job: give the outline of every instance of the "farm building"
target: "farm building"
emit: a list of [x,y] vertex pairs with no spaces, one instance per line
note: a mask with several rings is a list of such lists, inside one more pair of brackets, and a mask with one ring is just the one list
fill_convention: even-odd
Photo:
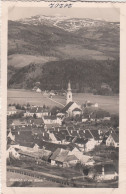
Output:
[[57,124],[61,125],[62,123],[62,119],[58,117],[54,116],[44,116],[43,119],[45,125],[48,124]]
[[48,110],[47,110],[42,107],[32,107],[27,110],[26,111],[24,114],[24,117],[33,117],[35,114],[37,118],[42,118],[44,116],[48,116],[49,113]]
[[71,155],[70,152],[70,151],[62,149],[63,148],[58,148],[52,155],[50,158],[51,160],[51,165],[55,165],[63,167],[67,167],[73,165],[71,166],[77,165],[75,164],[79,161],[78,159],[75,155]]
[[17,113],[17,108],[16,110],[15,106],[8,106],[7,109],[7,114],[8,116],[13,115]]
[[119,147],[119,136],[117,134],[113,133],[111,133],[107,139],[106,142],[106,146],[112,146],[116,148]]

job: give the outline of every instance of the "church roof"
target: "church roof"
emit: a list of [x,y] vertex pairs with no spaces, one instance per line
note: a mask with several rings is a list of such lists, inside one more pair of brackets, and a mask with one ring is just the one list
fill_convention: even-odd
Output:
[[62,110],[62,111],[64,114],[67,110],[68,112],[68,110],[74,102],[69,102]]
[[72,111],[81,111],[81,109],[80,108],[76,108]]

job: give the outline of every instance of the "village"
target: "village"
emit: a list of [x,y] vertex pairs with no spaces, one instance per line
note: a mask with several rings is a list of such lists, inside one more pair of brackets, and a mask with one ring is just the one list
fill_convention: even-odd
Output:
[[[58,106],[51,108],[46,105],[42,106],[37,106],[28,104],[23,106],[19,105],[9,105],[7,111],[7,171],[13,173],[19,173],[23,175],[33,176],[48,181],[53,181],[55,186],[59,184],[65,187],[86,187],[87,184],[90,187],[105,187],[105,184],[110,184],[110,187],[118,187],[118,171],[119,137],[119,129],[118,116],[109,113],[100,108],[98,102],[95,103],[85,100],[81,107],[77,102],[73,102],[71,84],[69,80],[66,95],[66,105],[62,108]],[[54,94],[55,93],[50,93],[50,99]]]

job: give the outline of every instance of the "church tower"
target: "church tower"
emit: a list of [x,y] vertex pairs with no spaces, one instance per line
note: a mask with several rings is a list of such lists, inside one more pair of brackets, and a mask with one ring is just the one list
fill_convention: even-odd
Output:
[[72,102],[72,96],[71,87],[70,80],[68,84],[67,95],[66,104],[69,104],[67,103]]

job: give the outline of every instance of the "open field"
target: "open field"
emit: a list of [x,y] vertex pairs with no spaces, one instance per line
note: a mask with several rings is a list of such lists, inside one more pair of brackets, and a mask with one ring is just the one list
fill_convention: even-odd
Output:
[[18,103],[22,105],[25,104],[30,103],[30,105],[34,105],[43,106],[45,104],[47,106],[51,107],[55,106],[59,106],[62,107],[62,106],[48,98],[49,97],[44,96],[43,93],[37,93],[33,91],[27,90],[18,90],[14,89],[16,90],[8,90],[8,96],[7,98],[8,104]]
[[[37,93],[32,91],[24,90],[9,89],[8,92],[8,98],[7,100],[8,104],[18,103],[21,104],[25,104],[29,103],[32,105],[36,105],[41,106],[45,104],[47,106],[51,107],[56,106],[63,107],[64,104],[65,106],[66,101],[66,97],[64,96],[58,96],[60,95],[55,96],[51,99],[47,97],[44,96],[43,93]],[[82,93],[74,93],[73,96],[73,101],[74,101],[81,105],[83,102],[84,104],[86,100],[89,100],[91,102],[98,103],[100,108],[102,108],[105,110],[110,112],[111,113],[119,113],[119,96],[103,96],[90,94]],[[62,104],[59,104],[60,103]]]
[[56,60],[56,58],[54,57],[41,56],[37,55],[39,56],[20,54],[15,54],[8,56],[8,65],[18,68],[19,68],[29,65],[31,63],[35,63],[43,65],[43,64],[47,62]]

